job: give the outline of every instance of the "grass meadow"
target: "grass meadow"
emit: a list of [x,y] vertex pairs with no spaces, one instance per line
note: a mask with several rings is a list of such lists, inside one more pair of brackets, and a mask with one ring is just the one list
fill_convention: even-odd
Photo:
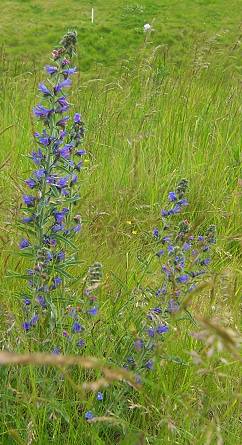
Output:
[[[0,101],[1,113],[0,134],[1,142],[0,165],[0,276],[0,349],[18,353],[50,351],[64,339],[53,330],[47,337],[45,332],[28,335],[21,329],[23,314],[19,293],[24,292],[24,281],[9,276],[9,271],[24,273],[26,261],[18,255],[20,206],[24,180],[31,168],[28,154],[33,146],[33,132],[36,126],[31,109],[37,101],[38,83],[44,79],[43,65],[49,62],[50,53],[66,30],[74,28],[78,31],[77,73],[70,94],[70,101],[83,116],[86,128],[85,147],[88,152],[81,174],[81,197],[77,210],[82,215],[83,228],[76,244],[80,265],[73,268],[78,279],[68,287],[57,304],[67,306],[69,291],[77,296],[83,291],[83,281],[88,267],[98,260],[103,266],[103,277],[99,292],[100,313],[90,332],[90,341],[81,357],[96,357],[106,366],[122,367],[144,316],[141,303],[142,290],[160,284],[159,264],[152,260],[152,230],[159,225],[161,209],[168,193],[181,178],[189,179],[188,201],[185,215],[198,234],[212,224],[217,226],[217,243],[214,250],[211,276],[192,296],[185,310],[171,317],[169,331],[156,352],[156,369],[144,375],[142,386],[137,389],[125,382],[113,382],[103,389],[104,403],[97,402],[94,391],[84,391],[83,383],[100,378],[101,370],[82,369],[78,366],[10,365],[0,367],[0,445],[43,445],[47,444],[114,445],[160,445],[164,443],[184,445],[237,445],[241,444],[240,387],[240,361],[237,337],[240,329],[241,279],[241,87],[240,83],[241,65],[239,50],[241,2],[237,0],[189,1],[146,0],[142,2],[96,1],[19,1],[1,0],[1,28]],[[96,421],[88,423],[82,415],[89,410],[99,413]],[[144,34],[144,23],[151,23],[155,31]],[[67,355],[77,355],[70,344]],[[90,23],[92,6],[94,10],[94,23]]]

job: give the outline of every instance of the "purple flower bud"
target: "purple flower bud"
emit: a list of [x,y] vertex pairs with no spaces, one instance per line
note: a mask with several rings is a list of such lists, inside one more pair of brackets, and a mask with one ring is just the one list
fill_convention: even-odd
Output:
[[83,339],[79,339],[76,344],[79,348],[80,346],[80,348],[85,346],[85,341]]

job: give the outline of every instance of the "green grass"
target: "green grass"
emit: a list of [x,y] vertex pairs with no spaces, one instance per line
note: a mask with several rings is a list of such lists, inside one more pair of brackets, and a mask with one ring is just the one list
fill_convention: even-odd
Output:
[[[197,234],[211,224],[217,224],[218,238],[214,258],[214,269],[217,274],[215,292],[206,288],[194,297],[190,310],[194,316],[216,318],[222,326],[238,330],[240,321],[239,311],[241,251],[241,114],[238,49],[236,43],[239,36],[239,1],[184,1],[104,2],[52,1],[3,1],[0,20],[4,46],[2,57],[1,93],[0,216],[1,277],[0,300],[0,339],[2,348],[17,351],[51,350],[62,340],[54,333],[39,345],[38,335],[26,338],[21,331],[22,313],[18,295],[22,283],[5,277],[8,270],[24,271],[25,264],[15,255],[19,236],[16,226],[23,187],[20,183],[31,167],[26,157],[32,146],[33,124],[31,110],[36,100],[37,83],[43,76],[41,63],[47,63],[50,50],[69,27],[76,27],[79,33],[78,77],[72,90],[71,101],[83,114],[87,129],[85,145],[91,154],[82,175],[82,198],[78,206],[84,222],[83,231],[77,246],[82,266],[76,272],[82,277],[90,264],[97,260],[103,263],[104,277],[100,293],[100,321],[86,354],[104,358],[109,363],[121,365],[131,346],[133,333],[140,327],[142,312],[135,303],[140,299],[139,288],[158,283],[159,273],[154,264],[143,277],[144,261],[151,250],[146,236],[159,222],[160,209],[168,192],[181,177],[188,177],[190,184],[187,217],[194,226]],[[105,403],[101,409],[92,393],[82,394],[80,384],[96,375],[73,368],[63,375],[63,371],[42,367],[0,367],[0,443],[4,445],[21,444],[141,445],[145,444],[240,445],[239,406],[239,367],[237,357],[224,350],[208,358],[202,342],[190,335],[200,329],[188,320],[173,319],[170,332],[157,354],[158,363],[152,376],[147,376],[140,393],[124,384],[115,384],[105,391]],[[83,413],[89,409],[116,419],[89,425],[83,420]],[[143,23],[153,21],[155,31],[144,43]],[[191,359],[191,351],[201,354],[203,362],[196,366]],[[92,4],[95,9],[95,24],[91,25],[90,12]],[[82,278],[73,290],[79,295],[82,288]]]

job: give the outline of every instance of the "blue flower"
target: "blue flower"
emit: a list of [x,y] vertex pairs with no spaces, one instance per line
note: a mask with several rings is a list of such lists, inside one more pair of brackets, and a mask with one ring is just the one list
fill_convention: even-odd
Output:
[[153,231],[153,236],[156,238],[160,237],[159,236],[159,232],[158,228],[154,228]]
[[188,251],[191,247],[191,244],[186,242],[182,245],[184,246],[182,247],[184,251]]
[[38,180],[44,177],[46,172],[45,169],[41,168],[43,169],[40,169],[34,172],[35,175]]
[[98,308],[96,307],[94,307],[90,309],[87,311],[88,314],[93,316],[97,315],[98,311]]
[[32,152],[31,157],[33,161],[36,165],[40,165],[43,158],[43,154],[41,150],[42,149],[38,149],[38,151],[36,152]]
[[156,256],[160,257],[165,254],[163,253],[165,252],[164,249],[159,250],[156,254]]
[[159,325],[156,330],[156,331],[158,334],[162,334],[168,332],[169,329],[167,325]]
[[81,228],[81,224],[78,224],[72,228],[73,232],[76,233],[80,232]]
[[38,296],[36,299],[38,303],[39,303],[42,308],[46,308],[47,306],[47,304],[45,298],[42,296]]
[[70,79],[66,79],[64,80],[55,86],[54,89],[55,94],[56,94],[62,90],[63,88],[70,87],[72,83]]
[[46,67],[45,65],[46,72],[51,75],[55,74],[58,70],[57,67],[48,65]]
[[33,207],[35,205],[36,197],[29,195],[23,195],[23,201],[27,206],[28,207]]
[[54,286],[55,288],[59,286],[62,282],[62,279],[59,277],[55,277],[53,281],[54,282]]
[[149,328],[147,332],[149,336],[150,337],[154,337],[155,333],[155,329],[153,328]]
[[26,248],[30,246],[30,243],[28,239],[22,239],[19,244],[19,248],[22,249]]
[[94,414],[90,411],[88,411],[84,414],[86,415],[84,416],[86,420],[92,420],[94,418]]
[[75,322],[74,321],[72,328],[73,332],[78,333],[82,331],[83,329],[83,327],[79,324],[81,323]]
[[159,307],[156,307],[152,309],[152,313],[153,312],[157,314],[160,314],[162,311],[163,310]]
[[153,360],[149,359],[151,360],[149,360],[145,363],[145,367],[150,370],[152,370],[154,366],[154,364]]
[[49,118],[54,111],[53,109],[49,109],[40,104],[37,105],[37,106],[33,108],[33,114],[37,117],[41,119],[49,119]]
[[31,327],[30,323],[27,321],[28,322],[24,322],[22,325],[22,327],[25,331],[29,331]]
[[86,154],[86,151],[82,149],[77,151],[76,150],[75,155],[82,156]]
[[81,121],[81,115],[79,113],[75,113],[74,118],[74,122],[76,123],[80,123]]
[[36,325],[39,318],[39,317],[36,313],[32,318],[29,323],[31,327]]
[[34,216],[33,215],[31,216],[22,218],[22,223],[24,223],[24,224],[32,222],[34,220]]
[[171,201],[172,202],[177,200],[177,197],[175,192],[170,192],[168,196],[169,201]]
[[51,96],[52,94],[50,90],[42,83],[40,83],[39,86],[39,91],[43,93],[44,96]]
[[103,393],[102,392],[98,392],[96,397],[98,401],[102,401],[103,399]]
[[76,73],[77,71],[76,67],[72,67],[74,68],[70,68],[63,70],[63,74],[69,76],[67,75],[72,75]]
[[55,233],[61,231],[63,231],[65,227],[63,224],[54,224],[56,225],[52,226],[51,230]]
[[85,346],[85,341],[83,339],[79,339],[76,344],[79,348],[80,346],[80,348]]
[[211,260],[211,258],[207,258],[203,260],[199,263],[202,265],[206,266],[210,264]]
[[186,283],[189,279],[190,278],[188,274],[183,274],[185,275],[180,275],[182,276],[177,277],[177,281],[180,283]]
[[172,245],[168,245],[167,248],[168,253],[172,253],[174,251],[174,247]]
[[34,189],[32,188],[36,187],[37,184],[36,181],[31,178],[28,179],[24,181],[29,188]]
[[62,251],[60,251],[57,255],[56,257],[58,261],[64,261],[65,259],[65,253]]
[[71,153],[70,150],[71,147],[68,145],[67,145],[62,148],[60,148],[58,152],[60,155],[61,156],[66,159],[69,158]]
[[27,306],[31,304],[31,300],[27,297],[25,298],[24,299],[24,304]]

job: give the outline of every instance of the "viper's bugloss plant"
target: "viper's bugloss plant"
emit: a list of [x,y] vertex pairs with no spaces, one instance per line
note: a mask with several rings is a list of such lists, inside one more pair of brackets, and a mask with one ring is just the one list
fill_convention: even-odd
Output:
[[178,184],[176,190],[169,192],[168,197],[169,207],[161,210],[161,227],[154,228],[152,236],[153,238],[152,245],[154,249],[152,256],[156,258],[159,262],[160,268],[160,275],[157,288],[145,289],[145,295],[144,306],[146,315],[141,324],[143,329],[136,336],[134,343],[134,354],[128,358],[125,367],[138,370],[143,369],[152,369],[154,364],[153,358],[155,349],[164,338],[169,331],[169,322],[171,315],[179,311],[182,302],[190,292],[194,291],[199,283],[205,276],[209,274],[209,269],[212,259],[212,250],[213,246],[216,242],[216,229],[213,224],[206,230],[205,234],[199,235],[194,235],[190,224],[187,219],[180,219],[179,216],[188,205],[188,201],[185,195],[188,187],[188,180],[182,179]]
[[[85,151],[81,146],[84,135],[84,126],[80,113],[70,114],[71,105],[68,99],[67,91],[72,83],[71,77],[76,73],[76,68],[70,64],[75,51],[77,37],[76,32],[68,32],[62,39],[58,48],[53,50],[51,64],[44,67],[48,78],[44,83],[39,83],[40,101],[33,109],[33,113],[39,122],[38,129],[34,134],[36,147],[29,156],[34,166],[29,178],[25,180],[25,186],[31,191],[26,191],[23,195],[23,201],[21,227],[24,235],[18,244],[22,255],[28,258],[32,263],[26,274],[27,283],[23,298],[25,318],[22,326],[25,331],[29,331],[37,325],[41,318],[45,318],[49,307],[54,314],[53,302],[57,297],[55,290],[59,288],[59,296],[65,303],[64,292],[64,280],[72,277],[66,270],[76,264],[75,256],[76,248],[73,240],[81,229],[81,215],[75,214],[74,209],[79,199],[78,174],[82,168]],[[81,327],[75,319],[72,328],[73,333],[81,333]]]

